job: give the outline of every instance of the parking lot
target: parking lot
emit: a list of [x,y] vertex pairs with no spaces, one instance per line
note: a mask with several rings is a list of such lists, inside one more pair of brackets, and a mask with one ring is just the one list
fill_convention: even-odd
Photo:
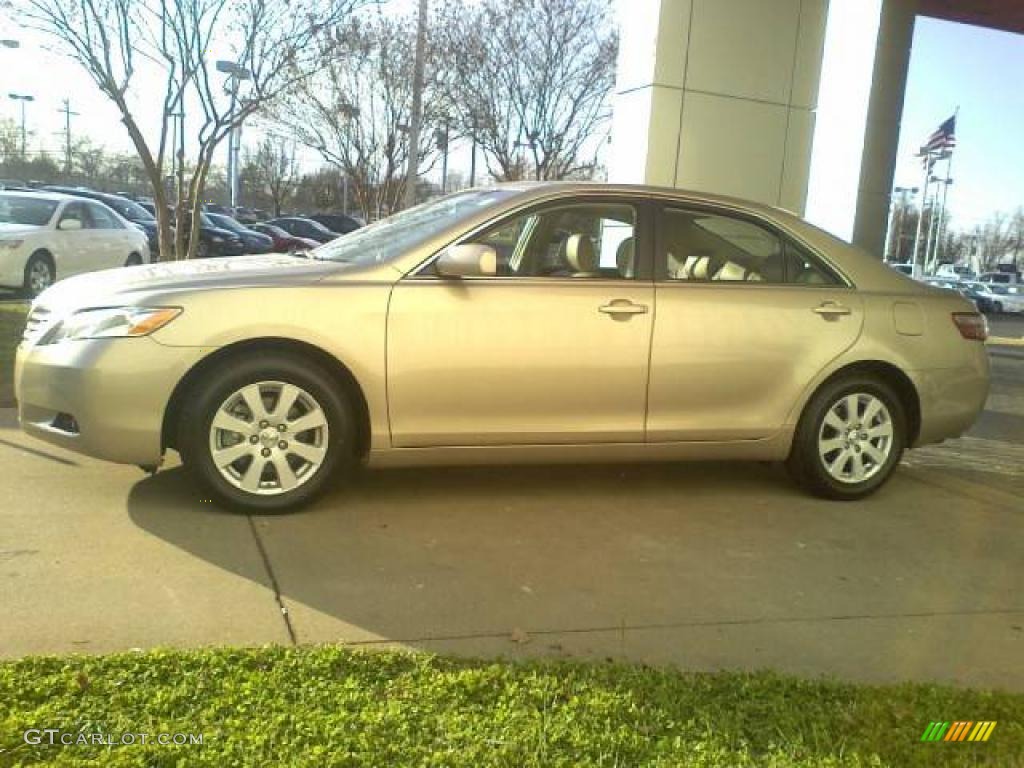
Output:
[[305,513],[286,517],[247,517],[224,513],[199,497],[178,467],[149,478],[135,468],[107,465],[36,443],[18,432],[13,409],[0,410],[0,449],[9,493],[0,516],[0,655],[105,651],[165,645],[341,642],[374,646],[393,645],[482,656],[576,656],[677,664],[690,669],[763,668],[860,680],[922,679],[1024,690],[1024,574],[1024,361],[1009,347],[996,357],[990,406],[968,438],[909,454],[906,465],[884,491],[861,504],[826,503],[800,494],[777,465],[720,464],[390,470],[364,473],[350,489],[333,492]]

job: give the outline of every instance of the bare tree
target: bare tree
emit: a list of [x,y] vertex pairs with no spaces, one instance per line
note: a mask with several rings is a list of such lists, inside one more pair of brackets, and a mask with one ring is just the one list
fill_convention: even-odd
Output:
[[[415,22],[409,17],[389,18],[376,14],[368,18],[353,19],[320,49],[321,66],[272,109],[273,119],[299,142],[317,151],[326,162],[339,169],[348,179],[357,208],[370,219],[386,215],[402,206],[409,149],[408,127],[411,119],[412,84],[414,61]],[[425,126],[437,125],[435,77],[432,66],[427,73],[423,98]],[[420,146],[421,166],[433,154],[430,146]]]
[[284,140],[265,137],[255,152],[246,157],[246,163],[251,181],[261,191],[269,195],[272,202],[275,218],[280,216],[283,203],[295,191],[298,180],[298,166],[293,147],[290,152]]
[[512,180],[530,176],[539,180],[591,176],[596,168],[596,149],[602,137],[607,137],[608,101],[614,81],[618,43],[610,0],[482,0],[476,4],[450,3],[438,28],[441,39],[435,43],[446,58],[443,68],[448,107],[464,135],[473,135],[484,152],[489,173],[498,180]]
[[[141,160],[150,183],[160,225],[160,253],[191,258],[198,243],[199,211],[214,152],[229,133],[266,103],[308,77],[337,26],[361,0],[16,0],[23,22],[48,34],[56,49],[77,61],[116,108]],[[170,158],[173,115],[187,113],[193,134],[183,146],[195,153],[190,162],[179,150],[176,209],[178,222],[191,222],[190,229],[180,225],[172,242],[167,204],[170,196],[165,186],[165,169]],[[162,81],[160,116],[155,127],[141,124],[136,111],[137,97],[152,97],[151,90],[139,95],[133,89],[142,68],[160,73]],[[216,51],[231,63],[226,84],[211,52]]]

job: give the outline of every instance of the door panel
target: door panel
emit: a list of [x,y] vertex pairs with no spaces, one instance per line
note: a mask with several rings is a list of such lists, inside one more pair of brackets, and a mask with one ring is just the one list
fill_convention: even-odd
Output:
[[[791,285],[733,285],[662,283],[657,285],[657,313],[653,337],[647,434],[650,441],[761,438],[778,431],[804,388],[826,364],[850,347],[859,335],[863,319],[862,303],[855,293],[846,288]],[[833,314],[830,303],[849,310],[849,314]],[[814,311],[824,305],[827,315]]]
[[387,356],[389,409],[393,444],[397,447],[538,444],[642,441],[654,295],[654,285],[632,281],[515,277],[470,279],[408,279],[395,285],[389,306]]

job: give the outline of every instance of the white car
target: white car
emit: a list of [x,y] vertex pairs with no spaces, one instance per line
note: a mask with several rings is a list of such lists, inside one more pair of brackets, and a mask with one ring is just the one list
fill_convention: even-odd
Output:
[[1016,285],[1010,285],[999,283],[987,283],[986,287],[991,294],[997,312],[1020,314],[1024,313],[1024,292]]
[[0,287],[20,289],[29,296],[36,296],[59,279],[82,273],[149,262],[150,254],[146,234],[101,202],[55,193],[2,191],[0,195]]

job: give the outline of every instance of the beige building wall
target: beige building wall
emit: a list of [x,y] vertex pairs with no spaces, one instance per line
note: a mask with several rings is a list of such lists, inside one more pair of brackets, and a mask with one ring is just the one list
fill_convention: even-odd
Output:
[[652,184],[734,195],[803,212],[806,199],[816,103],[829,0],[642,0],[629,4],[623,18],[609,173],[610,181]]

